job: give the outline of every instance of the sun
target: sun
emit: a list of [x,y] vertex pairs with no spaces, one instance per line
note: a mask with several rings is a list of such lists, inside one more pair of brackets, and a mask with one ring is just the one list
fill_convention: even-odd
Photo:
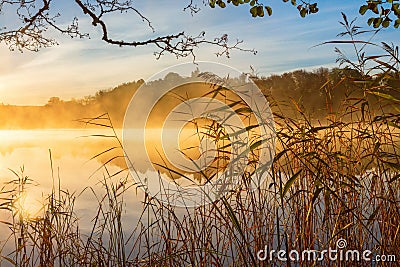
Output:
[[30,220],[35,219],[39,217],[42,210],[42,207],[41,202],[32,195],[27,192],[22,192],[14,203],[13,207],[15,212],[21,219],[26,220]]

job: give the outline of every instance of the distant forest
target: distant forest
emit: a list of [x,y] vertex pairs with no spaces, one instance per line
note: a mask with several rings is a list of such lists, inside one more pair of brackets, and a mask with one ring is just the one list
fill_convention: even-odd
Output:
[[[295,117],[295,109],[301,108],[304,113],[316,120],[323,120],[340,106],[340,103],[350,97],[354,99],[363,95],[363,91],[348,79],[341,79],[345,76],[350,77],[348,73],[344,74],[342,69],[331,69],[321,68],[313,71],[300,70],[267,77],[258,77],[252,79],[267,97],[274,112],[284,113],[285,116]],[[40,106],[21,106],[0,104],[0,129],[29,129],[52,128],[80,128],[86,126],[77,121],[81,119],[95,117],[104,113],[108,112],[116,129],[122,127],[125,111],[136,90],[145,82],[142,80],[121,84],[113,89],[100,90],[93,96],[87,96],[81,99],[63,100],[56,96],[49,99],[47,104]],[[172,79],[185,79],[176,74],[166,75],[165,80]],[[355,78],[358,73],[351,73]],[[399,84],[394,86],[398,88]]]

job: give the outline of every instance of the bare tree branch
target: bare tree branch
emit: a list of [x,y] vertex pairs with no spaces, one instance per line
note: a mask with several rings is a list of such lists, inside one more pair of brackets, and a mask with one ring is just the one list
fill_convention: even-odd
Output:
[[[2,11],[2,9],[5,4],[17,4],[19,5],[16,12],[20,20],[25,24],[16,30],[6,31],[0,32],[0,41],[4,41],[9,46],[11,50],[17,49],[21,51],[24,49],[32,51],[37,51],[43,47],[48,47],[57,44],[53,39],[44,37],[42,33],[47,30],[44,19],[49,14],[45,13],[49,10],[51,0],[42,0],[42,5],[38,11],[33,14],[32,12],[35,8],[35,1],[2,1],[0,5]],[[2,30],[6,30],[5,26]]]
[[198,4],[195,4],[193,0],[191,0],[187,6],[182,10],[185,11],[189,10],[192,16],[197,13],[200,12],[201,9],[196,5]]
[[[191,56],[195,60],[195,50],[201,45],[212,45],[220,48],[221,50],[215,54],[219,57],[223,55],[229,57],[232,50],[238,50],[256,53],[254,50],[241,48],[242,41],[238,40],[231,44],[228,41],[228,36],[225,34],[220,37],[212,39],[207,39],[204,31],[196,36],[191,36],[182,31],[177,33],[146,39],[148,40],[117,40],[111,37],[106,19],[106,15],[112,13],[124,13],[133,12],[154,32],[155,30],[150,21],[141,11],[134,7],[132,1],[128,0],[73,0],[85,16],[89,17],[93,26],[101,28],[102,36],[102,40],[112,45],[137,47],[138,46],[154,45],[158,49],[154,53],[157,59],[166,54],[172,54],[178,58]],[[25,51],[23,50],[35,51],[52,46],[57,45],[56,40],[45,36],[50,28],[62,34],[67,35],[73,38],[77,37],[82,38],[89,37],[88,33],[82,33],[79,28],[78,17],[74,17],[71,24],[64,28],[56,20],[62,15],[58,14],[51,15],[53,0],[0,0],[0,13],[5,5],[9,5],[15,8],[17,16],[22,25],[18,29],[8,31],[6,27],[0,28],[0,42],[4,42],[12,50]],[[192,0],[183,10],[190,10],[192,15],[200,10]],[[203,0],[203,5],[207,2]]]

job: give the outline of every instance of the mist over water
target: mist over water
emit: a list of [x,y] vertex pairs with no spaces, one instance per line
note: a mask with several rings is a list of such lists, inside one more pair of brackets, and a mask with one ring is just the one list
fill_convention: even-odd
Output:
[[[129,176],[123,152],[115,138],[111,138],[113,130],[96,128],[98,129],[56,129],[34,130],[0,130],[0,184],[6,183],[17,178],[13,171],[20,175],[23,168],[23,174],[27,176],[32,180],[27,187],[27,208],[31,216],[40,215],[40,208],[44,202],[44,198],[51,192],[53,185],[57,187],[59,182],[61,188],[82,195],[77,198],[77,210],[86,215],[81,218],[87,222],[89,226],[91,216],[97,204],[95,197],[86,188],[91,187],[97,192],[102,192],[102,186],[98,183],[104,179],[103,175],[107,172],[111,174],[122,171],[113,178],[116,182],[119,178]],[[162,162],[157,153],[157,149],[162,149],[154,144],[159,130],[151,129],[146,132],[149,143],[148,153],[154,162]],[[132,190],[132,194],[127,194],[132,202],[128,209],[136,210],[135,208],[143,198],[142,190]],[[134,162],[134,168],[138,175],[152,175],[153,170],[145,169],[145,162]],[[190,144],[196,143],[189,138],[192,134],[186,133],[182,139],[185,146],[194,147]],[[186,156],[194,158],[200,153],[197,149],[186,150]],[[122,130],[115,130],[119,139],[122,135]],[[5,213],[0,212],[0,220],[4,219]],[[177,140],[171,137],[167,142],[171,143]],[[166,173],[165,169],[159,168],[160,173]],[[117,148],[101,154],[101,153],[113,147]],[[133,133],[144,130],[132,129]],[[147,159],[146,155],[142,155],[143,160]],[[1,239],[7,235],[1,234]],[[102,165],[106,163],[106,168]]]
[[[106,170],[101,166],[105,161],[122,151],[116,151],[112,154],[105,154],[95,159],[89,160],[95,155],[115,145],[115,141],[109,138],[89,136],[95,134],[110,134],[106,131],[98,129],[49,129],[45,130],[0,130],[0,184],[5,183],[17,178],[11,170],[19,174],[24,170],[24,174],[32,180],[27,187],[27,208],[31,216],[40,215],[40,208],[45,198],[51,191],[53,184],[57,187],[59,182],[61,188],[79,195],[84,191],[81,197],[77,197],[77,212],[82,212],[84,220],[91,218],[91,214],[97,206],[96,199],[84,188],[91,187],[97,192],[101,192],[101,186],[99,182]],[[124,166],[124,159],[122,158],[107,164],[107,170],[111,173],[119,172]],[[122,171],[114,180],[127,175],[127,171]],[[128,194],[134,202],[138,199],[135,194]],[[1,231],[1,240],[6,236],[5,232]],[[0,214],[0,220],[5,216],[4,212]]]
[[[26,192],[18,203],[18,207],[21,213],[30,218],[43,217],[42,207],[52,190],[53,186],[72,193],[76,197],[74,210],[79,220],[80,231],[84,234],[90,233],[99,205],[98,201],[105,193],[102,183],[107,174],[119,173],[110,179],[116,184],[125,177],[131,177],[126,169],[125,159],[121,157],[109,162],[111,158],[122,155],[122,149],[116,149],[103,154],[91,160],[91,158],[108,149],[118,145],[116,139],[104,137],[112,134],[112,130],[106,129],[48,129],[44,130],[0,130],[0,182],[2,186],[6,183],[18,178],[11,170],[20,175],[23,168],[23,174],[31,179],[26,186]],[[143,206],[144,192],[136,187],[131,187],[123,194],[126,208],[122,217],[125,232],[130,233],[139,220],[143,223],[153,218],[139,218]],[[0,244],[4,244],[11,232],[6,224],[0,223]],[[152,171],[140,168],[140,162],[136,162],[137,174],[146,176],[157,175]],[[0,209],[0,221],[11,221],[11,213]],[[8,242],[3,249],[4,253],[12,252],[13,247],[12,242]],[[148,131],[150,141],[157,130]],[[116,133],[120,139],[123,130],[117,129]],[[107,162],[106,168],[102,165]],[[139,131],[138,128],[131,131]]]

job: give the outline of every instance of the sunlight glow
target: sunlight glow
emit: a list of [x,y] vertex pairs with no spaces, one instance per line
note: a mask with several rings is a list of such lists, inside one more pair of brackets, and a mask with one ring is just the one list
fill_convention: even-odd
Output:
[[28,193],[29,192],[23,192],[15,202],[14,205],[15,212],[19,215],[21,219],[26,220],[32,220],[37,218],[40,217],[40,213],[42,210],[42,205],[41,205],[39,200],[36,199],[33,195]]

